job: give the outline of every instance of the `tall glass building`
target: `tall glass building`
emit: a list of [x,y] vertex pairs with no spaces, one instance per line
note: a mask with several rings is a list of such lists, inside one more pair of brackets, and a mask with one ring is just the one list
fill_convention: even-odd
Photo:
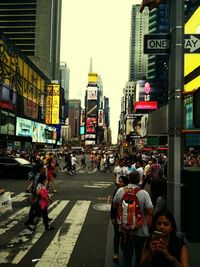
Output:
[[52,80],[59,80],[60,49],[61,9],[62,0],[17,0],[13,1],[7,0],[0,0],[0,33],[4,34],[6,38],[10,40],[23,54],[27,56]]
[[143,52],[143,40],[144,34],[148,34],[148,22],[149,12],[145,9],[143,13],[141,15],[140,11],[139,13],[140,5],[133,5],[132,7],[131,20],[130,47],[130,55],[129,76],[129,81],[135,81],[140,80],[146,77],[147,69],[147,63],[148,57]]

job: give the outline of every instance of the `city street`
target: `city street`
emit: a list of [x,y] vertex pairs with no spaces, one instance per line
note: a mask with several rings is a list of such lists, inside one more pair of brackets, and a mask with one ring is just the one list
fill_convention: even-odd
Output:
[[[0,249],[0,266],[59,266],[78,267],[83,266],[94,267],[101,267],[105,266],[105,253],[108,253],[107,240],[107,229],[113,225],[109,225],[110,207],[110,202],[114,187],[112,183],[112,174],[108,173],[104,174],[97,172],[92,173],[88,169],[74,175],[68,175],[64,172],[59,172],[56,182],[57,193],[52,196],[53,202],[49,208],[49,217],[53,219],[52,225],[56,228],[54,230],[45,232],[42,220],[38,223],[34,233],[25,228],[24,222],[26,221],[30,205],[27,200],[28,194],[24,193],[26,188],[26,181],[22,180],[6,180],[1,178],[1,187],[11,192],[13,207],[13,211],[2,218],[0,229],[1,242]],[[112,266],[112,251],[110,248],[110,264],[107,258],[107,266]],[[53,265],[47,265],[49,261]]]

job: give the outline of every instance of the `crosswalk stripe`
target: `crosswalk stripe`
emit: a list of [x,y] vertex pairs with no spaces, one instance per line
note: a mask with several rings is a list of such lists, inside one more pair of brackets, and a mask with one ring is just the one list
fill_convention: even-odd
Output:
[[[20,247],[20,251],[15,257],[12,262],[12,264],[18,264],[21,260],[28,252],[31,248],[39,239],[43,234],[44,232],[44,227],[42,222],[40,222],[39,224],[38,222],[37,230],[32,240],[30,240],[29,244],[25,244],[25,245]],[[57,217],[69,202],[70,201],[64,200],[60,202],[49,214],[50,217],[55,218]],[[59,202],[57,201],[56,201],[52,204],[56,204]],[[50,207],[51,209],[51,206]]]
[[[67,217],[64,223],[57,233],[53,240],[52,240],[50,245],[47,248],[39,262],[36,265],[36,267],[52,267],[50,266],[62,267],[67,265],[71,254],[75,245],[81,230],[87,214],[91,201],[77,201],[76,203]],[[65,227],[69,225],[69,229],[67,233],[68,234],[62,234],[62,228],[67,228]]]
[[[3,263],[8,263],[13,259],[13,264],[17,264],[26,254],[36,242],[37,242],[44,232],[44,227],[42,222],[39,222],[37,226],[36,232],[34,234],[26,228],[22,231],[20,233],[16,238],[11,239],[7,245],[7,248],[3,250],[5,251],[0,251],[0,262]],[[49,214],[50,217],[51,215],[55,219],[68,203],[69,201],[65,200],[67,201],[56,201],[52,203],[49,207],[49,209],[54,208]],[[19,246],[20,252],[15,256],[13,253],[13,248],[15,244],[20,242],[23,241],[21,245]],[[33,237],[33,238],[30,237],[34,236]]]
[[26,215],[27,217],[27,215],[29,211],[30,207],[24,207],[24,208],[20,210],[17,212],[16,212],[7,219],[1,223],[0,224],[0,234],[4,234],[5,233],[20,222]]
[[26,193],[21,193],[19,194],[14,197],[13,198],[11,193],[11,201],[14,202],[20,202],[26,200],[24,199],[28,199],[28,194]]

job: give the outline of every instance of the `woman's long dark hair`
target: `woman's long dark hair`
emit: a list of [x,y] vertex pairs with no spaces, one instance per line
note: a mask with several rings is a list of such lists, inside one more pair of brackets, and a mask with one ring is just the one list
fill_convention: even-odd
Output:
[[167,209],[165,209],[158,211],[153,217],[153,219],[150,231],[152,234],[156,229],[156,223],[159,217],[161,216],[165,216],[171,223],[172,227],[172,231],[171,235],[175,236],[177,231],[177,228],[175,219],[173,213]]

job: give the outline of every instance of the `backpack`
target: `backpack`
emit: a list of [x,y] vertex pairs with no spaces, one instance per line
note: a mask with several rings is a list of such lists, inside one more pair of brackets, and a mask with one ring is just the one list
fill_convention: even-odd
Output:
[[140,190],[140,188],[139,187],[135,188],[131,188],[126,187],[124,188],[125,192],[124,195],[123,195],[121,204],[118,210],[118,222],[123,230],[132,230],[140,228],[144,221],[144,217],[139,206],[139,201],[136,195]]

